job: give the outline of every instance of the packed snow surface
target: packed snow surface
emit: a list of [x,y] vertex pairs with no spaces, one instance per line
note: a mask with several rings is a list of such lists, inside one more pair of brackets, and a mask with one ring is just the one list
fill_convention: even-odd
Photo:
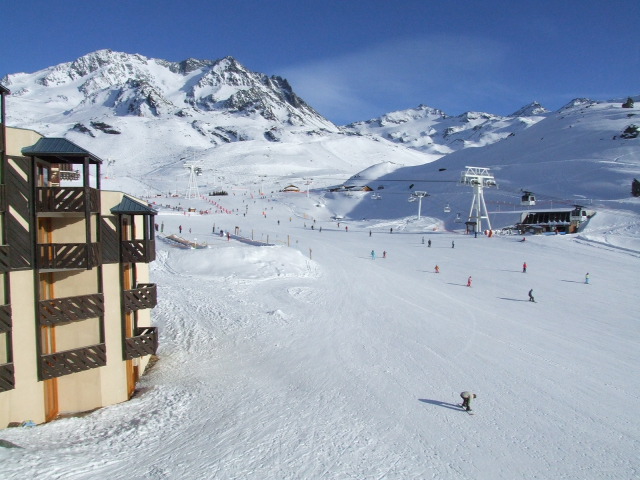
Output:
[[[406,217],[366,219],[331,219],[342,207],[319,192],[260,195],[255,187],[223,197],[152,197],[158,209],[157,259],[152,265],[152,281],[158,284],[159,302],[153,314],[161,339],[157,363],[145,374],[132,401],[36,427],[2,430],[0,437],[23,448],[0,448],[0,477],[10,479],[321,479],[628,479],[640,476],[640,418],[637,413],[640,330],[637,314],[638,267],[640,256],[640,230],[636,213],[600,210],[579,234],[544,236],[475,236],[444,229],[442,220],[432,217],[415,218],[415,203]],[[183,238],[208,245],[205,249],[181,250],[161,240],[163,235],[176,234],[181,225]],[[123,189],[141,197],[147,189],[132,179],[105,180],[104,189]],[[472,417],[458,407],[463,389],[477,393]],[[216,211],[210,199],[233,213],[187,214],[166,206]],[[530,288],[537,303],[527,301]]]

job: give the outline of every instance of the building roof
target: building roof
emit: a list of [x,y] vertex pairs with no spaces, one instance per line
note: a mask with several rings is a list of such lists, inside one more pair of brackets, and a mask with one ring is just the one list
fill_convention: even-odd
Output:
[[6,94],[10,94],[10,91],[5,87],[1,84],[0,85],[0,93]]
[[110,209],[111,213],[118,214],[145,215],[156,215],[157,211],[147,205],[140,202],[132,198],[125,195],[122,199],[119,205]]
[[33,146],[25,147],[21,150],[24,155],[30,156],[34,156],[45,159],[49,159],[53,162],[64,163],[82,163],[77,160],[80,159],[89,158],[90,163],[102,163],[101,159],[88,151],[80,147],[74,143],[64,138],[41,138]]

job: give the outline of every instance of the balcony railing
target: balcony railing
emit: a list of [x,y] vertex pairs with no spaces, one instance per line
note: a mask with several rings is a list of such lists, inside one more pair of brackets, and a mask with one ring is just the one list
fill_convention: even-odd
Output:
[[0,273],[5,273],[11,270],[10,256],[10,249],[9,245],[0,245]]
[[37,267],[40,269],[90,269],[99,265],[101,256],[99,244],[95,243],[63,243],[59,244],[37,244]]
[[0,365],[0,392],[8,391],[15,388],[15,383],[14,368],[13,363],[8,363]]
[[137,310],[154,308],[157,304],[157,289],[156,284],[140,284],[134,289],[124,291],[124,307],[126,314]]
[[125,241],[121,242],[122,260],[123,263],[149,263],[155,260],[156,255],[155,250],[155,240],[134,240],[132,241]]
[[158,347],[158,332],[156,327],[144,327],[140,328],[135,328],[135,337],[125,338],[124,360],[129,360],[136,358],[155,354]]
[[106,365],[106,349],[105,344],[98,344],[90,346],[48,354],[40,356],[40,379],[45,380],[83,371],[104,366]]
[[98,190],[90,187],[38,187],[36,190],[36,211],[40,213],[48,212],[65,213],[84,213],[87,202],[91,213],[99,212],[100,208],[100,196]]
[[10,303],[5,305],[0,305],[0,333],[4,333],[10,331],[12,327],[12,312]]
[[104,315],[104,298],[102,294],[97,293],[86,295],[52,299],[39,301],[39,324],[45,326],[53,326],[59,324],[83,320],[89,318],[99,317]]

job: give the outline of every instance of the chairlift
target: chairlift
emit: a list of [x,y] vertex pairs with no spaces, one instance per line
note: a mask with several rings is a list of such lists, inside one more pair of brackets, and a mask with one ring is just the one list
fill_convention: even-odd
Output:
[[527,191],[524,191],[522,196],[521,199],[521,205],[526,206],[533,206],[536,204],[536,200],[534,194],[533,196],[532,192]]
[[450,208],[449,204],[446,204],[444,207],[444,213],[449,213],[451,212],[451,208]]
[[375,200],[381,199],[381,196],[379,194],[373,193],[371,196],[372,199]]
[[462,223],[462,220],[460,212],[459,214],[458,212],[454,221],[456,223]]

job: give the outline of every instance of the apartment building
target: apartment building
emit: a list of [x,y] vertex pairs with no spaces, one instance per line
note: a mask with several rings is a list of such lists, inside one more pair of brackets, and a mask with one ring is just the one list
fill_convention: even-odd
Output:
[[151,324],[150,312],[157,302],[156,286],[149,282],[149,263],[155,259],[154,218],[156,212],[145,203],[121,192],[105,191],[100,189],[100,158],[64,138],[46,138],[34,131],[8,127],[5,120],[5,97],[11,92],[0,84],[0,428],[30,420],[36,423],[50,421],[60,415],[86,411],[128,400],[134,392],[137,380],[157,349],[159,332]]

